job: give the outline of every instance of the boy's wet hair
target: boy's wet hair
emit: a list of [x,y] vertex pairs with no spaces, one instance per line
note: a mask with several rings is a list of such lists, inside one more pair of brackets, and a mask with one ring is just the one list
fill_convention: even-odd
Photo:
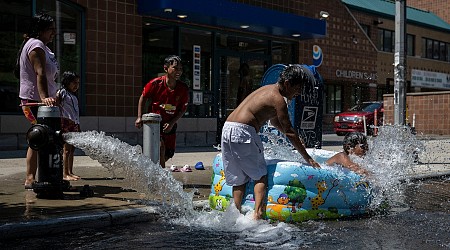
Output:
[[359,132],[350,132],[344,137],[343,142],[343,147],[345,152],[348,153],[351,148],[355,148],[357,146],[355,145],[362,144],[367,145],[367,139],[366,137],[363,133]]
[[46,31],[54,22],[54,18],[47,14],[43,13],[38,13],[32,18],[31,23],[31,24],[27,33],[27,36],[31,38],[36,38],[39,36],[40,32]]
[[63,74],[61,83],[63,88],[68,89],[69,84],[79,78],[78,74],[74,72],[70,71],[65,71]]
[[305,85],[310,84],[314,85],[315,78],[311,71],[309,69],[302,65],[298,64],[290,64],[281,72],[279,78],[278,83],[282,83],[287,80],[293,86],[301,84]]
[[164,61],[164,65],[168,67],[172,65],[176,62],[177,64],[178,65],[182,63],[182,61],[180,57],[175,55],[170,55],[166,57]]

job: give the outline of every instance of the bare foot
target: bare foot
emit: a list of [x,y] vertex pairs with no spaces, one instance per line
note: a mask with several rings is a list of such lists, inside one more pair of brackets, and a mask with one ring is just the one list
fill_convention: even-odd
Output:
[[63,178],[63,180],[70,181],[77,181],[78,179],[70,175],[65,175]]
[[36,181],[32,178],[27,178],[24,184],[26,190],[27,189],[32,189],[32,184]]
[[81,177],[72,173],[69,175],[71,176],[77,179],[77,180],[81,179]]

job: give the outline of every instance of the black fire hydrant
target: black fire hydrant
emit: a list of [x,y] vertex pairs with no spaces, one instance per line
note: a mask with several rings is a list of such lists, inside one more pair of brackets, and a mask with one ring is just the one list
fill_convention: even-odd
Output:
[[34,150],[38,151],[38,164],[37,181],[32,185],[33,191],[37,194],[37,198],[56,199],[63,199],[63,191],[69,189],[71,183],[63,180],[63,160],[62,153],[64,141],[62,136],[61,127],[60,112],[58,107],[41,106],[38,110],[37,119],[37,123],[30,128],[27,133],[27,141],[29,146]]

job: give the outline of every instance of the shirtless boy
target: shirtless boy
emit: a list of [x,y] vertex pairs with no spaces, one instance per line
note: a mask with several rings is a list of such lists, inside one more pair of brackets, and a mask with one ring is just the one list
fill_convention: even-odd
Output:
[[310,83],[314,81],[314,77],[310,71],[306,67],[299,65],[288,65],[281,73],[277,83],[261,87],[253,92],[243,100],[241,104],[228,116],[223,128],[221,145],[223,162],[225,173],[226,183],[233,187],[233,191],[234,202],[238,210],[240,211],[246,183],[251,179],[255,181],[254,191],[255,197],[255,219],[262,219],[264,210],[264,201],[267,183],[267,170],[264,155],[264,150],[260,137],[257,133],[264,124],[268,121],[277,129],[286,135],[295,148],[309,164],[316,168],[320,168],[319,164],[313,160],[309,154],[307,153],[297,132],[292,126],[289,117],[287,104],[285,99],[291,100],[300,94],[305,84]]
[[336,154],[326,161],[326,165],[332,165],[337,164],[349,169],[359,174],[366,175],[370,175],[369,171],[368,171],[352,161],[349,155],[354,155],[359,157],[363,157],[366,153],[368,149],[368,145],[366,136],[360,132],[352,132],[347,134],[344,138],[343,143],[343,147],[344,151]]

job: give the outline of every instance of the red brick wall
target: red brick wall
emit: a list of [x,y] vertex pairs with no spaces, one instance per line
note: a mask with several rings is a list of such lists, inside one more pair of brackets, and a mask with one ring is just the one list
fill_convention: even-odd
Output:
[[[406,116],[407,122],[413,124],[413,116],[415,113],[415,127],[417,132],[427,135],[450,135],[450,91],[446,91],[442,92],[414,93],[408,93],[406,102],[407,106],[407,112]],[[393,94],[388,95],[384,95],[384,106],[385,124],[394,124],[394,113]]]
[[71,0],[84,7],[86,11],[86,80],[85,85],[86,89],[86,116],[133,116],[136,109],[136,104],[142,89],[142,17],[137,14],[137,5],[136,0]]

